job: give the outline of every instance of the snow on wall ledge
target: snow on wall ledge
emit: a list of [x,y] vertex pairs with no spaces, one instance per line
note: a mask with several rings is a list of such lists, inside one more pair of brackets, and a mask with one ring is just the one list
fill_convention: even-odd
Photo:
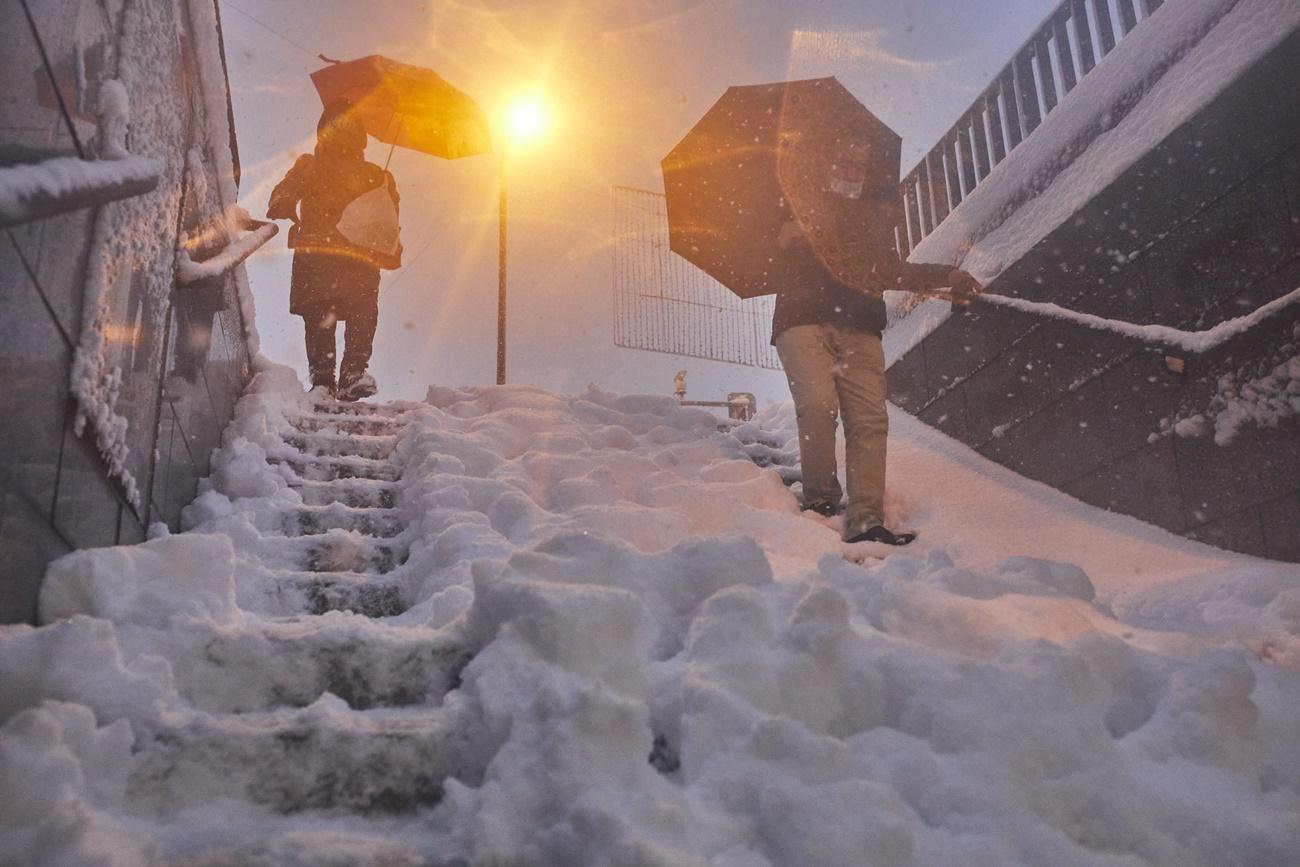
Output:
[[1300,5],[1290,0],[1178,0],[1164,4],[1156,15],[1133,31],[1044,119],[1042,124],[980,183],[952,214],[914,249],[911,260],[959,264],[986,283],[991,282],[1217,96],[1255,62],[1300,27]]
[[0,227],[26,222],[86,206],[140,194],[154,189],[158,181],[159,164],[150,158],[128,156],[119,159],[85,160],[73,157],[55,158],[34,164],[0,167]]
[[894,417],[889,517],[923,531],[908,555],[839,543],[834,520],[801,515],[777,471],[798,453],[790,407],[721,435],[709,414],[662,398],[590,392],[567,398],[524,387],[429,390],[428,404],[386,404],[360,416],[314,412],[290,370],[262,363],[187,520],[194,530],[134,547],[77,552],[53,564],[42,592],[43,627],[0,626],[0,850],[23,864],[224,863],[298,865],[436,864],[741,865],[1283,864],[1300,845],[1300,643],[1300,569],[1214,551],[1026,482],[901,414]]

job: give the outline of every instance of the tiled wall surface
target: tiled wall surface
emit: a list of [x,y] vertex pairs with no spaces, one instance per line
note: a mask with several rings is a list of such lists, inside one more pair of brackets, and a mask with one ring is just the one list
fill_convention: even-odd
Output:
[[[1129,338],[986,304],[953,317],[889,370],[892,401],[1000,463],[1090,503],[1135,516],[1208,543],[1277,559],[1300,560],[1300,424],[1294,416],[1271,428],[1247,423],[1229,445],[1217,445],[1211,436],[1160,436],[1161,420],[1188,417],[1207,408],[1224,374],[1251,379],[1300,352],[1300,304],[1207,354],[1188,357],[1184,374],[1169,370],[1165,352]],[[989,287],[989,291],[1051,302],[1110,318],[1202,331],[1300,287],[1300,99],[1300,33],[1286,42]]]
[[[128,503],[120,484],[109,477],[91,436],[74,433],[75,404],[69,395],[70,367],[83,322],[83,301],[97,208],[88,208],[0,230],[0,396],[0,622],[33,620],[40,577],[48,560],[72,549],[141,541],[153,521],[177,527],[181,508],[190,501],[249,372],[249,359],[231,278],[200,287],[164,287],[161,302],[148,292],[144,273],[160,263],[143,263],[134,277],[111,285],[105,333],[125,379],[117,410],[128,418],[133,470],[143,494],[138,508]],[[23,163],[93,148],[94,118],[81,109],[92,104],[107,46],[116,44],[121,24],[119,4],[87,0],[57,0],[29,4],[51,65],[47,69],[18,0],[0,0],[0,19],[12,25],[0,33],[0,166]],[[196,103],[190,57],[178,40],[173,60],[186,73],[161,83],[181,105]],[[161,203],[183,200],[179,171],[166,175],[155,195]],[[184,217],[213,210],[214,180],[205,202],[192,195],[182,204]],[[55,82],[63,87],[66,115],[52,95]],[[159,3],[157,7],[174,12],[185,4]],[[82,77],[66,74],[81,64]],[[165,246],[170,258],[174,237]],[[180,111],[176,123],[188,122]]]

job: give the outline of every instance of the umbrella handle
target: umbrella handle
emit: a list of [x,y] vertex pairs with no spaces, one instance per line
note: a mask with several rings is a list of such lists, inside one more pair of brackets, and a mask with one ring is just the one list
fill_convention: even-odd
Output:
[[317,55],[319,59],[325,62],[332,64],[339,64],[343,61],[338,60],[328,57],[322,53]]
[[[398,119],[397,129],[393,136],[393,140],[390,144],[390,150],[385,161],[383,168],[385,172],[387,171],[396,146],[397,140],[400,136],[401,131],[404,123],[404,113]],[[397,114],[394,112],[387,125],[391,126],[393,118]]]

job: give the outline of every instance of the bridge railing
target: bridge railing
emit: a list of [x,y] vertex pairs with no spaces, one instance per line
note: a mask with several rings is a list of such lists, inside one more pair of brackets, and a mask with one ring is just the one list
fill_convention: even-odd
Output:
[[900,183],[904,224],[897,227],[898,248],[905,258],[1018,146],[1025,140],[1095,66],[1141,21],[1153,14],[1165,0],[1063,0],[945,135]]

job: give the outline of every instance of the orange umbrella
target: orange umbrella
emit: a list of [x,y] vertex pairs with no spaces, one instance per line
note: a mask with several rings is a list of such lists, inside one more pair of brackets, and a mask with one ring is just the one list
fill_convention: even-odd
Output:
[[453,159],[491,152],[492,146],[489,125],[484,113],[474,100],[431,70],[391,60],[377,54],[346,62],[333,61],[321,56],[331,64],[310,75],[324,105],[341,99],[353,105],[355,114],[370,135],[381,141],[448,159]]

